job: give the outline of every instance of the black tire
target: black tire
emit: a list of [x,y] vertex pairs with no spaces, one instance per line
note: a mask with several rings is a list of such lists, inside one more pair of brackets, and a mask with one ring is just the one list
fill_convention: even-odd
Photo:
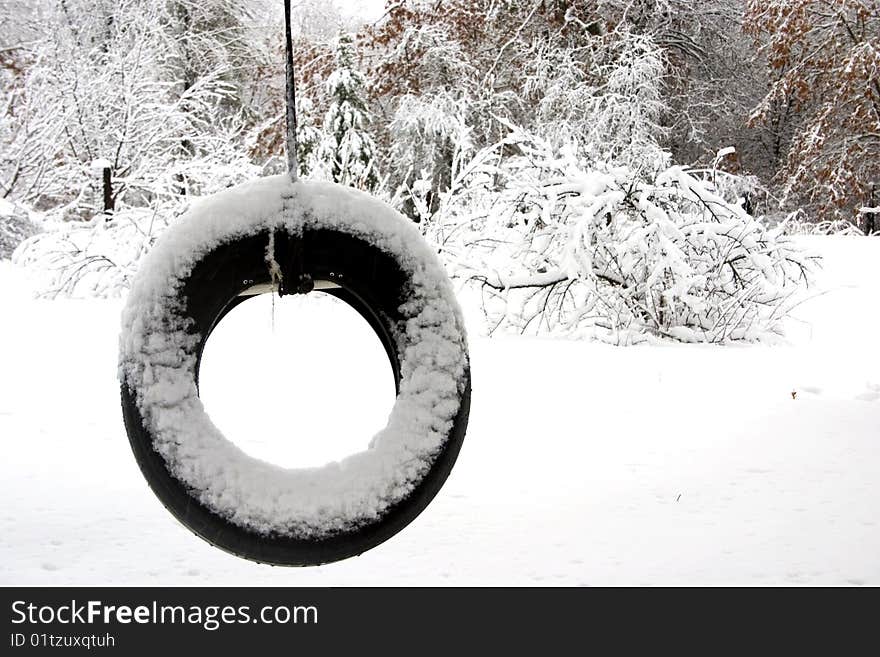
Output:
[[[358,555],[392,537],[423,511],[439,491],[455,463],[464,439],[470,404],[470,373],[467,369],[459,409],[447,438],[426,474],[406,497],[389,507],[378,520],[321,539],[304,539],[278,534],[261,534],[237,525],[203,505],[184,484],[172,475],[162,455],[155,450],[153,438],[136,403],[136,393],[124,380],[121,386],[122,409],[130,444],[140,468],[155,494],[175,517],[197,535],[225,551],[257,562],[281,565],[316,565]],[[309,229],[300,236],[287,235],[290,240],[302,239],[293,268],[315,281],[333,281],[340,287],[324,290],[351,305],[371,325],[385,348],[399,393],[401,372],[398,360],[398,338],[402,319],[400,307],[407,289],[407,278],[393,258],[358,237],[332,229]],[[265,258],[268,230],[219,245],[199,260],[184,283],[180,296],[185,299],[185,316],[192,320],[192,331],[200,336],[198,360],[210,335],[225,314],[248,297],[239,295],[250,286],[270,283]]]

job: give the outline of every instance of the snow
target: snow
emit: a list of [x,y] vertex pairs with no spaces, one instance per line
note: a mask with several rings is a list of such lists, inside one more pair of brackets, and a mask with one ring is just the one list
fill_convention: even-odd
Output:
[[[879,321],[877,265],[880,242],[866,238],[816,236],[796,239],[826,258],[815,296],[796,309],[787,344],[729,346],[664,344],[621,348],[597,343],[517,337],[470,338],[475,379],[469,433],[451,478],[425,512],[396,537],[359,557],[317,568],[288,569],[252,564],[211,547],[177,523],[150,492],[132,457],[122,424],[115,373],[119,302],[110,300],[31,300],[21,270],[0,261],[0,283],[5,303],[0,329],[0,432],[5,444],[0,466],[0,584],[179,585],[518,585],[713,584],[880,585],[880,344],[872,334]],[[323,432],[330,416],[342,435],[370,436],[342,397],[315,395],[295,426],[298,441]],[[216,383],[209,409],[220,403],[246,411],[233,370]],[[297,352],[298,368],[319,369],[327,363],[324,351],[307,348]],[[363,389],[357,403],[387,408],[387,384]],[[287,384],[287,365],[266,371],[266,389]],[[483,317],[470,298],[463,299],[472,337]],[[254,327],[232,322],[229,345]],[[216,352],[206,357],[231,364],[234,355]],[[328,324],[329,339],[347,328]]]
[[0,198],[0,260],[10,258],[15,249],[24,241],[40,232],[42,225],[40,217],[35,212],[30,212],[23,207],[17,205],[4,198]]
[[98,158],[93,160],[90,164],[90,169],[94,172],[99,173],[106,169],[112,169],[112,163],[108,160],[104,158]]
[[[379,519],[388,508],[405,498],[427,473],[448,436],[458,409],[468,359],[460,312],[450,284],[436,255],[420,236],[414,225],[389,207],[363,193],[339,185],[308,182],[292,183],[286,174],[257,180],[208,197],[168,228],[142,262],[123,311],[120,345],[120,377],[135,393],[138,406],[158,451],[175,477],[192,489],[203,504],[237,525],[259,532],[313,538],[353,529]],[[396,259],[412,287],[401,309],[402,328],[396,337],[401,370],[400,393],[386,425],[364,449],[344,459],[309,468],[283,468],[248,455],[224,437],[205,411],[194,381],[198,339],[191,331],[177,292],[197,261],[216,246],[241,236],[282,229],[295,234],[305,227],[330,227],[359,236]],[[273,271],[274,256],[267,252],[267,268]]]
[[[318,467],[367,448],[370,438],[385,426],[396,397],[393,374],[386,353],[370,326],[347,304],[325,294],[294,295],[279,299],[263,293],[236,307],[215,329],[204,351],[200,371],[200,396],[211,419],[221,428],[225,436],[252,456],[286,467]],[[267,363],[295,363],[300,375],[286,377],[282,386],[274,375],[266,379]],[[295,403],[296,423],[290,421],[291,400],[309,400],[321,396],[323,403]],[[303,344],[321,355],[300,365]],[[234,400],[229,399],[229,372],[234,372],[234,380],[248,384],[237,386]],[[307,434],[295,429],[301,425],[318,429]],[[241,338],[248,336],[248,349],[242,349]],[[358,418],[358,426],[353,430],[350,417]],[[344,405],[332,404],[335,399],[344,400]],[[283,429],[294,424],[293,430]]]

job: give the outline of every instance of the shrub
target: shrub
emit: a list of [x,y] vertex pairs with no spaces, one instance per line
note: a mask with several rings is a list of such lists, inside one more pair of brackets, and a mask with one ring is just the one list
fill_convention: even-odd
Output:
[[28,238],[38,233],[41,228],[29,218],[28,213],[19,207],[3,199],[0,199],[0,259],[8,259],[19,244]]
[[[728,202],[706,181],[677,166],[667,166],[663,157],[637,171],[625,166],[617,167],[567,151],[558,152],[534,136],[515,130],[502,144],[477,154],[458,189],[467,190],[448,197],[444,210],[428,224],[427,232],[441,244],[454,271],[479,287],[491,331],[502,327],[522,332],[576,334],[588,333],[623,343],[655,335],[690,342],[719,342],[756,339],[768,331],[778,331],[795,294],[810,281],[815,259],[803,254],[789,238],[770,230],[735,203]],[[497,154],[503,149],[517,154],[501,159]]]

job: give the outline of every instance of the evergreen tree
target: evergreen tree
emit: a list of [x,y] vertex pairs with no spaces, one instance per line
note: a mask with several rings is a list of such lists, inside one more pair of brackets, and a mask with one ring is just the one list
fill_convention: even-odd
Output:
[[297,120],[296,145],[297,149],[297,159],[300,176],[316,179],[328,179],[327,163],[322,159],[322,145],[324,141],[324,134],[315,124],[312,118],[314,105],[310,99],[300,94],[296,98]]
[[350,34],[341,31],[338,40],[336,54],[336,67],[327,80],[328,94],[330,98],[330,105],[324,121],[324,131],[327,136],[326,153],[332,180],[343,184],[372,191],[378,183],[375,161],[376,146],[373,139],[367,131],[368,115],[363,96],[365,88],[365,76],[354,67],[354,44]]

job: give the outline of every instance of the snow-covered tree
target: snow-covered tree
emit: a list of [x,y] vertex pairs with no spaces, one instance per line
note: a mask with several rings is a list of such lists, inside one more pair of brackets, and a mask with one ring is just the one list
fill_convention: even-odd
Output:
[[595,148],[603,159],[619,163],[624,163],[636,168],[643,165],[651,167],[660,156],[659,146],[665,134],[660,118],[665,108],[662,85],[664,66],[663,56],[650,37],[623,33],[612,37],[608,60],[600,63],[601,85],[595,92],[586,116],[585,137]]
[[872,184],[880,184],[880,3],[876,0],[749,0],[745,24],[756,37],[773,77],[772,87],[752,115],[753,122],[760,124],[774,121],[781,108],[793,109],[798,115],[797,127],[788,144],[785,164],[780,173],[788,200],[815,208],[819,219],[857,219],[859,207],[870,205]]
[[460,168],[472,150],[471,131],[466,121],[467,111],[465,101],[456,99],[452,94],[442,93],[431,97],[408,95],[399,98],[396,111],[388,130],[392,141],[391,156],[388,165],[394,175],[404,213],[417,221],[425,219],[438,210],[442,193],[449,189]]
[[[232,59],[183,60],[178,47],[182,38],[193,38],[206,48],[213,28],[207,23],[192,27],[185,37],[180,33],[175,10],[183,6],[163,0],[96,2],[65,0],[47,8],[42,28],[26,50],[26,63],[15,94],[15,131],[0,155],[0,179],[12,181],[9,197],[47,211],[46,231],[23,244],[17,254],[22,262],[38,262],[54,274],[47,280],[52,292],[70,293],[83,284],[94,293],[123,290],[139,259],[165,225],[180,213],[191,195],[210,193],[257,174],[241,144],[248,117],[229,65]],[[110,164],[114,216],[103,216],[102,181],[94,166]],[[233,32],[224,28],[214,35],[219,39],[231,38]],[[196,73],[187,80],[187,70],[197,64]],[[199,67],[214,60],[212,69]]]
[[45,19],[50,26],[28,50],[30,61],[23,78],[16,107],[20,120],[9,151],[16,153],[8,177],[16,180],[15,197],[72,217],[86,218],[100,209],[100,181],[90,167],[95,160],[109,161],[112,169],[114,202],[136,206],[154,204],[175,194],[205,192],[241,179],[250,169],[245,155],[237,146],[245,118],[234,109],[236,92],[224,62],[209,70],[202,70],[185,85],[187,70],[176,47],[179,37],[169,11],[175,7],[159,0],[87,3],[82,0],[65,0],[48,12]]
[[299,168],[299,175],[313,179],[330,179],[330,173],[327,161],[324,156],[324,150],[327,137],[316,124],[314,117],[314,103],[308,98],[299,93],[296,100],[297,114],[297,132],[296,136],[297,154],[297,160]]
[[174,59],[179,94],[183,93],[203,77],[214,75],[222,70],[222,79],[231,87],[225,100],[233,111],[247,106],[255,92],[253,71],[270,63],[267,31],[258,27],[257,19],[267,13],[271,0],[165,0],[160,3],[162,33],[167,35],[167,46]]
[[524,91],[524,72],[549,36],[556,43],[558,32],[564,28],[565,3],[518,2],[500,3],[489,0],[452,0],[441,5],[413,0],[389,4],[384,20],[366,30],[367,53],[376,53],[369,68],[371,97],[377,113],[376,132],[390,189],[397,194],[403,210],[414,219],[437,211],[440,198],[450,190],[466,153],[496,141],[501,127],[498,116],[524,121],[534,114],[534,98]]
[[365,81],[363,74],[355,66],[355,50],[352,35],[343,31],[338,38],[336,51],[335,68],[326,82],[330,105],[323,124],[324,133],[328,136],[325,148],[331,176],[334,181],[362,189],[373,190],[379,182],[377,168],[375,143],[368,130],[369,117],[364,96]]
[[574,141],[599,159],[638,166],[643,162],[651,164],[660,157],[661,144],[666,132],[661,119],[666,109],[663,86],[665,66],[663,54],[650,37],[638,35],[622,29],[593,39],[593,46],[587,51],[545,46],[526,70],[526,93],[537,98],[537,113],[532,131],[558,146]]

